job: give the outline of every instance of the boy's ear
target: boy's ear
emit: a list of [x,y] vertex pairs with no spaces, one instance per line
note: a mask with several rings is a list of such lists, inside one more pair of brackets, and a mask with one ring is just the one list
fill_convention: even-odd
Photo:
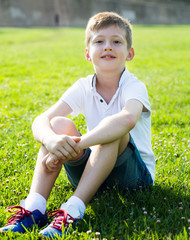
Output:
[[88,48],[86,48],[85,51],[85,56],[87,61],[90,62],[91,62],[91,57],[90,57]]
[[134,48],[130,48],[128,51],[128,55],[126,59],[126,61],[130,61],[134,58],[135,52],[134,53]]

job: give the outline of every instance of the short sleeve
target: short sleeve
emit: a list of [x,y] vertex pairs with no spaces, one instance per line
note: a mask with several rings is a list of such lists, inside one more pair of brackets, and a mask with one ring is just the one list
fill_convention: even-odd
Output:
[[133,83],[130,84],[124,88],[122,96],[124,102],[125,104],[128,100],[135,99],[141,102],[143,105],[148,111],[149,112],[144,112],[141,114],[145,117],[149,117],[151,113],[151,109],[149,99],[147,90],[145,84],[137,80]]
[[68,104],[71,108],[73,110],[72,115],[75,116],[76,116],[81,113],[84,114],[84,90],[80,84],[78,79],[78,81],[71,86],[61,97],[60,99]]

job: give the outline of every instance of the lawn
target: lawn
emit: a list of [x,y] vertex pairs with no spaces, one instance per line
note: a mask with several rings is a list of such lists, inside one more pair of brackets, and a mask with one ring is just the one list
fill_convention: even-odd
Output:
[[[134,60],[127,65],[128,69],[147,85],[152,109],[152,143],[157,162],[156,169],[156,180],[153,188],[145,191],[139,191],[132,194],[128,192],[123,193],[115,189],[107,190],[102,193],[98,192],[88,206],[84,219],[71,234],[63,239],[144,239],[167,239],[183,240],[190,239],[190,109],[190,50],[189,46],[190,40],[190,26],[134,26],[133,43],[136,54]],[[59,99],[64,91],[79,78],[93,73],[92,65],[84,59],[84,29],[67,28],[61,29],[16,29],[0,28],[0,35],[0,160],[0,226],[4,225],[10,215],[5,209],[11,205],[18,205],[20,200],[26,198],[29,190],[33,174],[37,153],[40,146],[33,138],[31,128],[33,119],[48,108]],[[69,198],[74,190],[68,181],[63,170],[57,180],[48,202],[47,211],[53,210],[60,207],[61,203]],[[0,239],[38,239],[38,230],[22,235],[10,233],[6,235],[0,235]],[[73,119],[82,133],[86,131],[84,117]]]

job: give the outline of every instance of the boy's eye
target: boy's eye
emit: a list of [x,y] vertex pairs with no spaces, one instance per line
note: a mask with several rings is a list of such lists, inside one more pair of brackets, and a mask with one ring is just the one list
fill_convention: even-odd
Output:
[[99,44],[103,42],[102,40],[97,40],[96,43]]
[[114,43],[117,44],[122,43],[118,40],[115,40]]

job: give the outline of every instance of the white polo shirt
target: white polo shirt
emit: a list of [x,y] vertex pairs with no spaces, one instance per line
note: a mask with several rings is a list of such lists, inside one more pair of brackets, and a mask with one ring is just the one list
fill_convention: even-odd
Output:
[[147,90],[144,84],[140,81],[132,74],[125,68],[122,74],[120,79],[118,88],[108,105],[105,101],[101,96],[96,90],[96,75],[90,75],[85,78],[80,79],[75,83],[62,95],[61,100],[65,101],[69,105],[73,111],[72,115],[76,116],[81,113],[85,116],[88,131],[89,131],[96,127],[100,122],[104,118],[117,113],[120,112],[128,100],[133,99],[139,100],[145,107],[149,112],[142,112],[142,113],[136,125],[130,132],[131,135],[137,147],[142,158],[150,172],[152,177],[153,181],[155,180],[155,158],[152,150],[151,141],[151,110]]

